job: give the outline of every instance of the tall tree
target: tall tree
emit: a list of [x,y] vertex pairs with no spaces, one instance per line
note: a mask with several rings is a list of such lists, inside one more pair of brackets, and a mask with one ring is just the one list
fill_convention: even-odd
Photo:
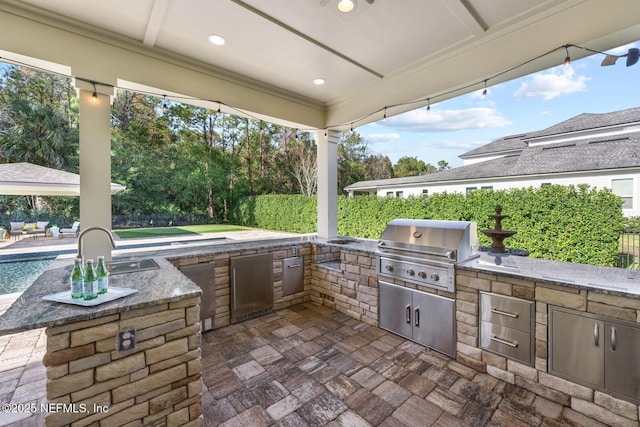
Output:
[[404,177],[417,176],[435,172],[436,168],[432,164],[427,164],[423,161],[419,160],[415,157],[404,156],[398,159],[393,169],[395,177]]
[[364,139],[356,131],[351,131],[342,133],[337,147],[338,159],[338,192],[342,193],[344,188],[349,185],[365,179],[365,161],[369,154],[369,149]]
[[393,177],[393,169],[391,161],[387,156],[383,156],[379,154],[369,156],[366,160],[365,175],[365,180],[374,180],[385,179]]

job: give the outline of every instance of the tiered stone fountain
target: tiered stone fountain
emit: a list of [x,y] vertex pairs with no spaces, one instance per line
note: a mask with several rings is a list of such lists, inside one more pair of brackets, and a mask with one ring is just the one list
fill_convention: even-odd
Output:
[[495,224],[494,229],[489,229],[481,230],[481,232],[492,239],[492,243],[489,252],[498,256],[511,254],[513,255],[528,256],[528,251],[517,249],[505,248],[503,240],[517,233],[517,231],[509,230],[502,230],[502,220],[509,217],[508,215],[502,215],[502,207],[499,205],[495,205],[495,213],[487,216],[495,220]]

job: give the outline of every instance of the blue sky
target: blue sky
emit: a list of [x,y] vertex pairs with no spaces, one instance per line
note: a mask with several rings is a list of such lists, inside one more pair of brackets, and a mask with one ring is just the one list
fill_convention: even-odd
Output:
[[[597,54],[579,60],[575,60],[568,66],[561,65],[524,77],[493,86],[489,84],[487,96],[481,96],[481,90],[432,105],[430,111],[422,108],[356,128],[357,132],[363,136],[372,152],[388,156],[394,164],[401,156],[415,157],[435,166],[439,160],[445,160],[453,167],[461,166],[463,162],[459,155],[504,136],[543,129],[583,113],[604,113],[640,106],[640,63],[626,68],[626,58],[620,58],[615,65],[603,67],[599,65],[605,56]],[[606,52],[614,54],[624,54],[632,47],[639,47],[637,42]]]

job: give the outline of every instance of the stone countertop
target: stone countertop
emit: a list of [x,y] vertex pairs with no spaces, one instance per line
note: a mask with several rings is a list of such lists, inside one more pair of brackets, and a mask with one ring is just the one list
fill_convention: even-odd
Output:
[[457,265],[459,269],[500,274],[517,278],[524,278],[558,285],[605,291],[610,294],[640,298],[640,271],[575,263],[546,260],[512,255],[504,256],[483,252],[478,257],[470,259]]
[[201,289],[164,259],[154,258],[160,269],[110,275],[110,286],[137,289],[138,292],[116,300],[89,307],[43,300],[42,297],[69,289],[69,280],[73,267],[73,259],[56,259],[49,267],[13,304],[0,318],[0,334],[9,334],[37,328],[55,326],[102,317],[147,306],[176,301],[197,296],[201,293]]

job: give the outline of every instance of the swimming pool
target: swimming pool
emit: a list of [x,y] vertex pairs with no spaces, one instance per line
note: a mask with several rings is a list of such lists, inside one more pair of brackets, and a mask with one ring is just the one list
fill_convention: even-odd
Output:
[[34,282],[36,278],[53,262],[53,258],[48,259],[43,259],[26,261],[0,262],[0,295],[19,292],[23,291]]

